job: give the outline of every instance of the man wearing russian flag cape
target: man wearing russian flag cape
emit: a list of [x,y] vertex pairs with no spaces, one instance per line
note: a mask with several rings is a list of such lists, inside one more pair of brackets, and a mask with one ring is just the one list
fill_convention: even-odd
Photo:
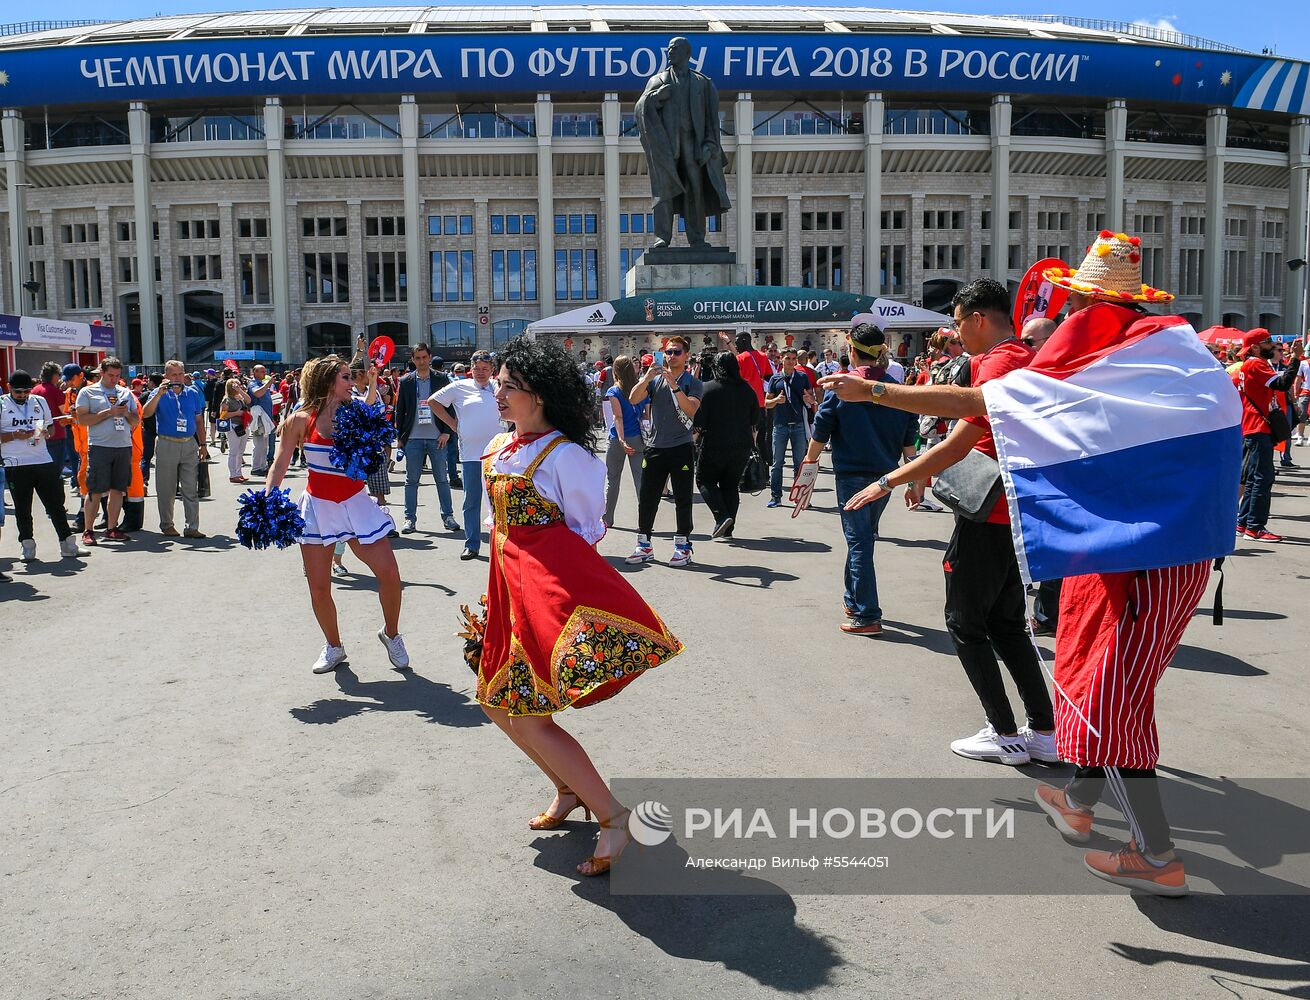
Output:
[[[1025,368],[1017,369],[978,388],[889,386],[840,375],[822,381],[842,397],[952,417],[986,415],[991,421],[1020,570],[1025,582],[1063,578],[1055,666],[1057,744],[1060,757],[1078,767],[1066,789],[1038,787],[1037,801],[1066,839],[1088,841],[1095,807],[1107,785],[1128,818],[1134,839],[1117,852],[1088,851],[1085,865],[1097,877],[1161,895],[1186,893],[1183,865],[1175,856],[1154,773],[1159,754],[1154,715],[1154,692],[1206,587],[1213,560],[1232,551],[1242,442],[1240,400],[1230,379],[1182,318],[1147,315],[1141,304],[1171,302],[1173,295],[1142,285],[1140,239],[1103,230],[1079,268],[1048,270],[1046,278],[1070,290],[1069,316]],[[882,482],[888,486],[920,478],[913,462]]]

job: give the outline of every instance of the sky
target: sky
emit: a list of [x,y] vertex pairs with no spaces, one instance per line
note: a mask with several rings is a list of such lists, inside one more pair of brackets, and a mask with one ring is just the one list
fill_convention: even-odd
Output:
[[[928,4],[904,3],[896,9],[937,10],[978,14],[1077,14],[1110,20],[1135,21],[1206,38],[1258,52],[1268,47],[1285,56],[1310,60],[1310,4],[1300,0],[1250,0],[1240,5],[1240,17],[1230,0],[1190,0],[1189,4],[1173,0],[1104,0],[1090,9],[1086,4],[1060,4],[1044,0],[994,0],[982,3],[970,0],[936,0]],[[103,0],[47,0],[36,15],[44,19],[90,19],[143,17],[161,14],[299,7],[320,7],[348,5],[295,2],[243,3],[238,0],[120,0],[107,7]],[[392,6],[404,0],[351,0],[350,6]],[[17,4],[9,8],[12,13],[0,14],[0,22],[21,20]],[[855,6],[848,2],[810,1],[809,6]],[[894,6],[875,2],[866,6]]]

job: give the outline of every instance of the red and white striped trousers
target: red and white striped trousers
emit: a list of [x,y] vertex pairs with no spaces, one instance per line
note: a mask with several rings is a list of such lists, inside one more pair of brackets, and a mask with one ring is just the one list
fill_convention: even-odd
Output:
[[1155,720],[1155,688],[1171,661],[1208,582],[1212,564],[1208,561],[1160,569],[1067,578],[1062,585],[1056,644],[1055,680],[1059,689],[1055,697],[1057,745],[1062,759],[1079,765],[1146,769],[1156,767],[1159,751]]

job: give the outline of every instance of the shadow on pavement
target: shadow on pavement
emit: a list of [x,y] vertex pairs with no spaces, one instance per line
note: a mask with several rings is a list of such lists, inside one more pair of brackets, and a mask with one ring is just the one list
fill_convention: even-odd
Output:
[[[1190,645],[1180,645],[1170,666],[1172,668],[1235,677],[1246,677],[1267,676],[1267,671],[1226,653]],[[1225,609],[1225,615],[1231,614]]]
[[[1279,613],[1266,611],[1239,610],[1224,608],[1224,616],[1239,620],[1271,621],[1286,620],[1287,616]],[[1193,613],[1193,617],[1211,617],[1214,609],[1198,607]]]
[[753,551],[763,551],[781,553],[822,553],[831,552],[832,548],[828,544],[798,537],[784,537],[770,536],[760,538],[734,537],[729,544],[731,548]]
[[[711,581],[758,589],[767,589],[774,583],[795,581],[800,578],[792,574],[784,573],[762,566],[717,566],[694,561],[676,570],[680,572],[692,572],[710,575]],[[619,572],[628,575],[639,572],[651,563],[630,565],[625,562],[623,557],[607,556],[606,561]],[[653,561],[657,564],[665,561],[658,558]]]
[[[297,721],[310,725],[334,724],[345,719],[373,712],[392,712],[411,713],[429,722],[456,728],[469,728],[489,724],[489,720],[477,703],[447,684],[431,681],[412,671],[403,673],[393,680],[363,682],[346,664],[335,670],[334,676],[340,692],[348,698],[323,698],[306,707],[289,709],[290,713]],[[370,701],[351,700],[367,697]]]
[[[773,883],[725,870],[696,872],[696,894],[650,895],[613,895],[609,877],[585,878],[574,870],[594,848],[595,828],[587,825],[560,836],[540,837],[532,844],[539,852],[535,867],[576,880],[572,890],[579,898],[610,911],[632,932],[642,936],[670,957],[716,964],[745,975],[767,988],[799,994],[832,985],[834,969],[843,963],[832,941],[796,923],[795,900]],[[676,852],[685,863],[687,854],[672,841],[651,850]],[[632,842],[625,851],[640,850]]]

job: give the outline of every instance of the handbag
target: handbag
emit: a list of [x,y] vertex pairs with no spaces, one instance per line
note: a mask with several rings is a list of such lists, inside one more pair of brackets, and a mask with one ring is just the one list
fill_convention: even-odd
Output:
[[197,495],[198,499],[202,499],[209,498],[212,494],[209,463],[203,461],[199,463],[197,470]]
[[973,448],[965,457],[936,476],[932,488],[933,496],[956,514],[968,520],[978,522],[986,521],[995,507],[1003,487],[997,460]]
[[739,481],[739,491],[757,495],[769,485],[769,469],[765,464],[757,448],[752,448]]

